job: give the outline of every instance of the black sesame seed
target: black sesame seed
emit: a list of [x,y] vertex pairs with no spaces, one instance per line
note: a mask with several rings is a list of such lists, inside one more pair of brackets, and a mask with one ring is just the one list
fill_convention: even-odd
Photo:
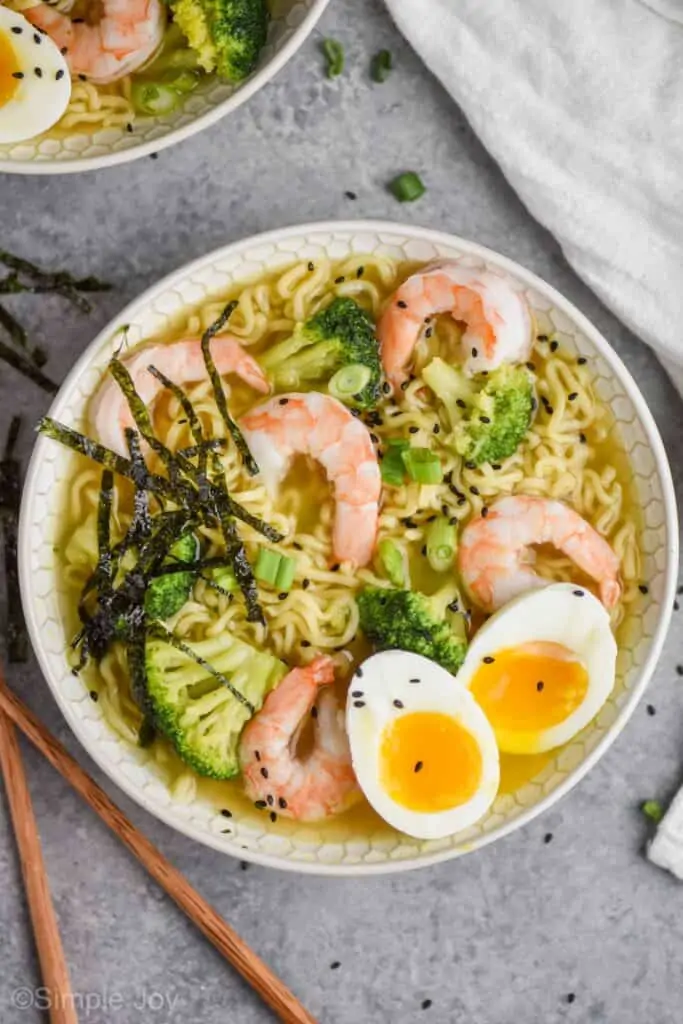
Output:
[[363,276],[364,272],[364,266],[361,266],[357,268],[356,273],[356,278],[360,278]]
[[361,700],[355,700],[354,703],[354,707],[359,708],[361,708],[365,706],[365,702]]
[[457,612],[459,608],[458,600],[455,599],[447,605],[447,610],[453,613]]
[[548,415],[552,415],[554,411],[553,407],[548,403],[546,403],[545,406],[546,411]]
[[464,495],[459,498],[457,503],[459,507],[465,504],[467,500],[467,499]]
[[577,364],[580,365],[584,365],[587,363],[587,359],[584,357],[579,357],[577,360]]
[[310,586],[311,580],[305,577],[302,581],[302,589],[306,590]]
[[64,76],[64,69],[60,69],[56,72],[55,77],[56,80],[61,80]]
[[339,284],[343,283],[345,279],[344,276],[338,276],[334,281],[335,284]]
[[576,400],[578,398],[578,394],[577,392],[573,392],[568,395],[568,401],[572,402]]
[[350,190],[348,190],[344,192],[345,196],[345,197],[352,201],[357,199],[357,194]]
[[648,704],[646,707],[647,714],[650,716],[654,716],[656,714],[656,710],[654,706],[652,704]]
[[575,993],[571,992],[573,993],[568,993],[566,997],[566,1001],[568,1004],[572,1004],[575,1000],[576,998]]
[[301,647],[303,648],[307,648],[311,647],[311,642],[305,639],[301,641]]
[[418,684],[422,681],[418,678],[411,678],[410,680],[409,678],[409,683],[414,684]]
[[451,516],[449,520],[449,525],[453,526],[457,525],[459,521],[457,516]]
[[426,556],[427,552],[427,550],[426,545],[423,545],[421,549],[421,552],[422,556]]
[[258,809],[265,809],[267,805],[265,801],[263,800],[259,800],[255,801],[255,807]]
[[432,337],[433,333],[433,328],[429,327],[425,332],[425,337],[428,339]]
[[60,53],[65,56],[68,52],[68,48],[65,46],[60,49]]
[[379,444],[379,438],[375,434],[371,432],[370,437],[371,441],[375,444]]
[[270,821],[274,824],[277,820],[277,815],[275,811],[271,811],[269,815]]
[[466,461],[465,464],[465,468],[469,470],[473,470],[476,468],[476,464],[474,462],[470,461]]
[[232,830],[228,828],[220,830],[222,835],[223,834],[232,834]]
[[580,443],[584,444],[587,443],[587,439],[586,434],[582,432],[579,436]]
[[536,368],[535,364],[533,362],[529,361],[526,364],[527,369],[528,369],[532,372],[534,372]]
[[546,833],[543,840],[546,845],[550,843],[553,839],[553,834],[551,833]]
[[443,504],[441,507],[441,511],[443,516],[447,516],[449,512],[449,508],[447,504]]
[[261,761],[261,756],[259,751],[257,750],[254,752],[256,761],[259,762]]
[[432,1005],[432,1000],[428,998],[422,1001],[421,1006],[421,1010],[425,1010],[429,1009]]
[[18,35],[23,33],[23,27],[19,26],[13,26],[11,30],[13,33]]
[[248,863],[244,861],[240,861],[240,869],[244,871],[248,870]]
[[295,549],[299,551],[303,550],[303,546],[298,542],[294,541],[292,545]]
[[340,568],[340,563],[336,563],[331,566],[331,571],[334,572],[338,572]]
[[423,762],[418,760],[415,764],[414,768],[414,772],[417,773],[421,771],[423,767]]
[[[87,81],[87,76],[81,73],[78,74],[78,79],[81,81]],[[151,156],[155,158],[157,154],[151,154]]]
[[407,308],[407,304],[404,300],[401,300],[397,301],[397,307],[402,309],[406,309]]
[[93,702],[97,702],[99,698],[97,691],[93,690],[92,689],[89,693],[90,698]]
[[394,707],[398,708],[399,709],[403,709],[404,705],[402,701],[396,698],[393,702]]
[[649,592],[649,587],[645,584],[640,584],[638,589],[641,593],[645,595]]
[[308,265],[308,270],[309,272],[313,272],[315,268],[315,266],[313,262],[309,262]]
[[285,600],[288,596],[287,592],[282,592],[278,594],[278,599],[281,601]]
[[683,665],[677,665],[676,668],[676,672],[679,676],[683,676]]
[[545,342],[548,340],[548,336],[544,334],[539,334],[536,339],[540,342]]
[[330,965],[330,969],[335,970],[339,969],[341,965],[342,964],[338,961],[333,961]]
[[391,391],[391,386],[387,383],[389,382],[384,382],[382,386],[382,389],[385,394],[389,394]]
[[288,398],[281,398],[279,401],[280,406],[284,406],[288,404],[289,400]]
[[364,696],[363,691],[355,690],[356,691],[352,691],[351,696],[355,698],[360,698]]
[[134,129],[133,130],[133,126],[131,123],[127,123],[126,126],[126,131],[130,133],[132,133]]
[[42,38],[40,34],[36,33],[34,33],[33,39],[36,44],[38,45],[42,44]]
[[581,597],[583,597],[585,592],[582,590],[574,590],[573,592],[574,596]]
[[311,707],[311,716],[314,720],[317,719],[318,715],[318,710],[316,706]]
[[491,466],[492,470],[497,471],[501,470],[502,466],[499,464],[491,464]]
[[268,769],[264,766],[262,766],[260,770],[260,772],[263,778],[268,779],[269,775]]
[[363,674],[363,670],[361,666],[358,666],[355,672],[355,676],[358,678],[362,678]]
[[488,515],[489,511],[488,507],[484,506],[481,510],[481,516],[485,519]]
[[471,350],[471,354],[473,358],[476,358],[478,355],[478,351],[476,347],[473,347]]
[[403,381],[400,386],[403,391],[407,390],[408,387],[410,382],[408,381]]
[[550,348],[551,352],[555,352],[559,347],[559,342],[555,340],[553,340],[550,344]]
[[19,71],[12,73],[12,77],[16,79],[22,79],[25,77],[23,72]]
[[270,794],[269,794],[266,799],[267,799],[267,804],[272,807],[274,804],[274,797]]
[[475,486],[471,486],[469,489],[471,494],[478,496],[480,492],[479,493],[479,489]]
[[680,607],[679,602],[676,600],[675,599],[673,605],[674,611],[678,611]]
[[485,424],[489,424],[491,421],[489,417],[485,416],[481,416],[480,418],[480,422]]
[[220,813],[223,817],[228,818],[232,818],[232,813],[230,810],[223,808]]
[[433,433],[437,436],[440,432],[440,426],[438,423],[433,426]]
[[544,681],[540,681],[536,683],[536,688],[538,692],[542,692],[544,688]]
[[279,797],[278,802],[279,807],[283,810],[287,808],[287,802],[285,798],[281,797]]
[[419,432],[419,428],[416,426],[412,426],[408,429],[410,434],[415,434]]
[[76,18],[72,19],[72,24],[80,24],[85,23],[85,18]]

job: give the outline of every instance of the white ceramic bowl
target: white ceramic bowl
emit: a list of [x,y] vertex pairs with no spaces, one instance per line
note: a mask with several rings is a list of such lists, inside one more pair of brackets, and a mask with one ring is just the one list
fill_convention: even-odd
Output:
[[595,721],[576,740],[560,751],[535,779],[512,795],[499,796],[487,816],[467,831],[439,841],[420,841],[396,834],[345,835],[342,827],[334,841],[325,840],[310,826],[273,827],[256,811],[232,817],[230,836],[222,833],[227,824],[214,805],[199,800],[187,806],[173,800],[156,774],[148,754],[119,740],[103,722],[99,706],[89,699],[82,682],[70,675],[65,654],[67,642],[60,612],[60,580],[53,553],[72,455],[59,445],[42,438],[37,441],[29,469],[22,506],[19,549],[22,596],[29,631],[46,680],[74,733],[102,769],[130,796],[163,821],[200,842],[243,859],[291,870],[332,874],[385,873],[436,863],[475,849],[518,828],[557,801],[595,764],[624,726],[646,687],[660,652],[671,613],[677,576],[678,538],[675,498],[665,452],[651,415],[634,381],[605,339],[578,310],[547,284],[506,258],[464,240],[438,232],[380,222],[343,222],[296,227],[268,233],[227,246],[182,268],[148,290],[105,329],[80,358],[56,397],[50,415],[69,424],[77,424],[110,358],[119,327],[130,323],[130,344],[153,336],[187,307],[222,293],[237,281],[299,259],[342,258],[351,253],[381,252],[400,259],[427,260],[443,255],[504,272],[527,297],[537,315],[539,327],[556,330],[564,347],[589,357],[601,396],[610,405],[627,446],[643,510],[643,576],[650,588],[632,643],[619,651],[617,687]]
[[209,77],[177,110],[163,117],[139,119],[132,134],[123,127],[98,128],[95,132],[79,128],[61,138],[43,136],[20,143],[0,145],[0,172],[23,174],[59,174],[93,170],[126,162],[156,152],[191,136],[222,118],[246,101],[272,78],[302,45],[322,14],[329,0],[277,0],[266,43],[255,71],[246,81],[236,87]]

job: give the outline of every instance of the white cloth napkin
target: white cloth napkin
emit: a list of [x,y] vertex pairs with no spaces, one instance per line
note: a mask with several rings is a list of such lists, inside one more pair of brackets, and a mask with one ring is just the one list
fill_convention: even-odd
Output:
[[555,235],[571,265],[614,313],[655,350],[683,394],[683,26],[672,19],[683,15],[683,0],[385,0],[399,28],[463,110],[478,135],[534,217]]

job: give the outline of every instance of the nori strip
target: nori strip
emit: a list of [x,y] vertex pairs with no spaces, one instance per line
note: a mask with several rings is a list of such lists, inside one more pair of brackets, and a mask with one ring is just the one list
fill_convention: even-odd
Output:
[[207,328],[202,337],[201,346],[205,364],[212,386],[216,403],[225,424],[239,452],[250,475],[258,475],[259,468],[249,449],[245,439],[237,424],[230,415],[221,379],[214,362],[210,349],[210,344],[213,338],[227,322],[238,303],[233,301],[227,304],[221,314],[215,322]]
[[6,362],[12,367],[50,394],[56,394],[60,386],[47,377],[27,356],[17,352],[5,343],[0,340],[0,358]]
[[189,657],[202,667],[230,691],[234,697],[248,709],[254,715],[257,709],[225,676],[199,655],[187,644],[164,627],[161,623],[155,622],[148,630],[148,636],[164,641]]
[[231,561],[237,583],[243,594],[247,608],[247,621],[265,624],[265,617],[258,600],[258,591],[251,567],[247,557],[245,548],[237,531],[234,519],[222,509],[217,506],[216,511],[221,527],[226,545],[227,554]]
[[90,304],[78,292],[101,292],[111,290],[111,285],[91,276],[79,279],[65,271],[51,272],[45,271],[29,261],[14,255],[4,250],[0,250],[0,262],[12,270],[31,278],[33,284],[22,290],[53,292],[60,294],[84,312],[90,312],[91,308]]
[[156,740],[157,731],[152,717],[149,713],[144,716],[139,729],[138,738],[138,745],[142,748],[148,748]]
[[24,350],[28,350],[28,339],[26,331],[23,327],[16,319],[4,306],[0,305],[0,324],[8,334],[16,346]]
[[18,578],[17,546],[18,524],[21,489],[21,467],[19,461],[13,455],[21,424],[20,418],[16,415],[11,422],[2,459],[0,463],[0,522],[3,528],[4,538],[4,555],[6,578],[7,610],[7,635],[8,659],[10,663],[25,663],[28,659],[29,650],[28,637],[21,601]]
[[102,579],[109,581],[112,577],[113,564],[111,548],[111,514],[113,499],[114,476],[111,470],[105,468],[102,474],[97,521],[98,549],[98,562],[97,571]]

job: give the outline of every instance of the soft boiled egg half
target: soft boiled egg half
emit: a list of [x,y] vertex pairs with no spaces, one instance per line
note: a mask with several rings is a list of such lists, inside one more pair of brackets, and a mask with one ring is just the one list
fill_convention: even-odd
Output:
[[489,809],[499,787],[499,755],[494,732],[472,694],[444,669],[423,656],[401,651],[388,651],[372,656],[358,668],[349,688],[346,717],[354,771],[366,798],[381,817],[398,830],[414,837],[428,839],[444,837],[472,825]]
[[617,647],[604,606],[585,588],[568,583],[558,583],[519,597],[506,605],[489,619],[476,634],[457,677],[458,682],[467,687],[491,723],[500,751],[513,754],[533,754],[550,750],[569,741],[596,716],[614,687]]
[[13,143],[31,138],[47,130],[60,119],[67,107],[71,92],[71,80],[68,66],[60,50],[49,37],[30,24],[26,18],[4,6],[0,6],[0,143]]

